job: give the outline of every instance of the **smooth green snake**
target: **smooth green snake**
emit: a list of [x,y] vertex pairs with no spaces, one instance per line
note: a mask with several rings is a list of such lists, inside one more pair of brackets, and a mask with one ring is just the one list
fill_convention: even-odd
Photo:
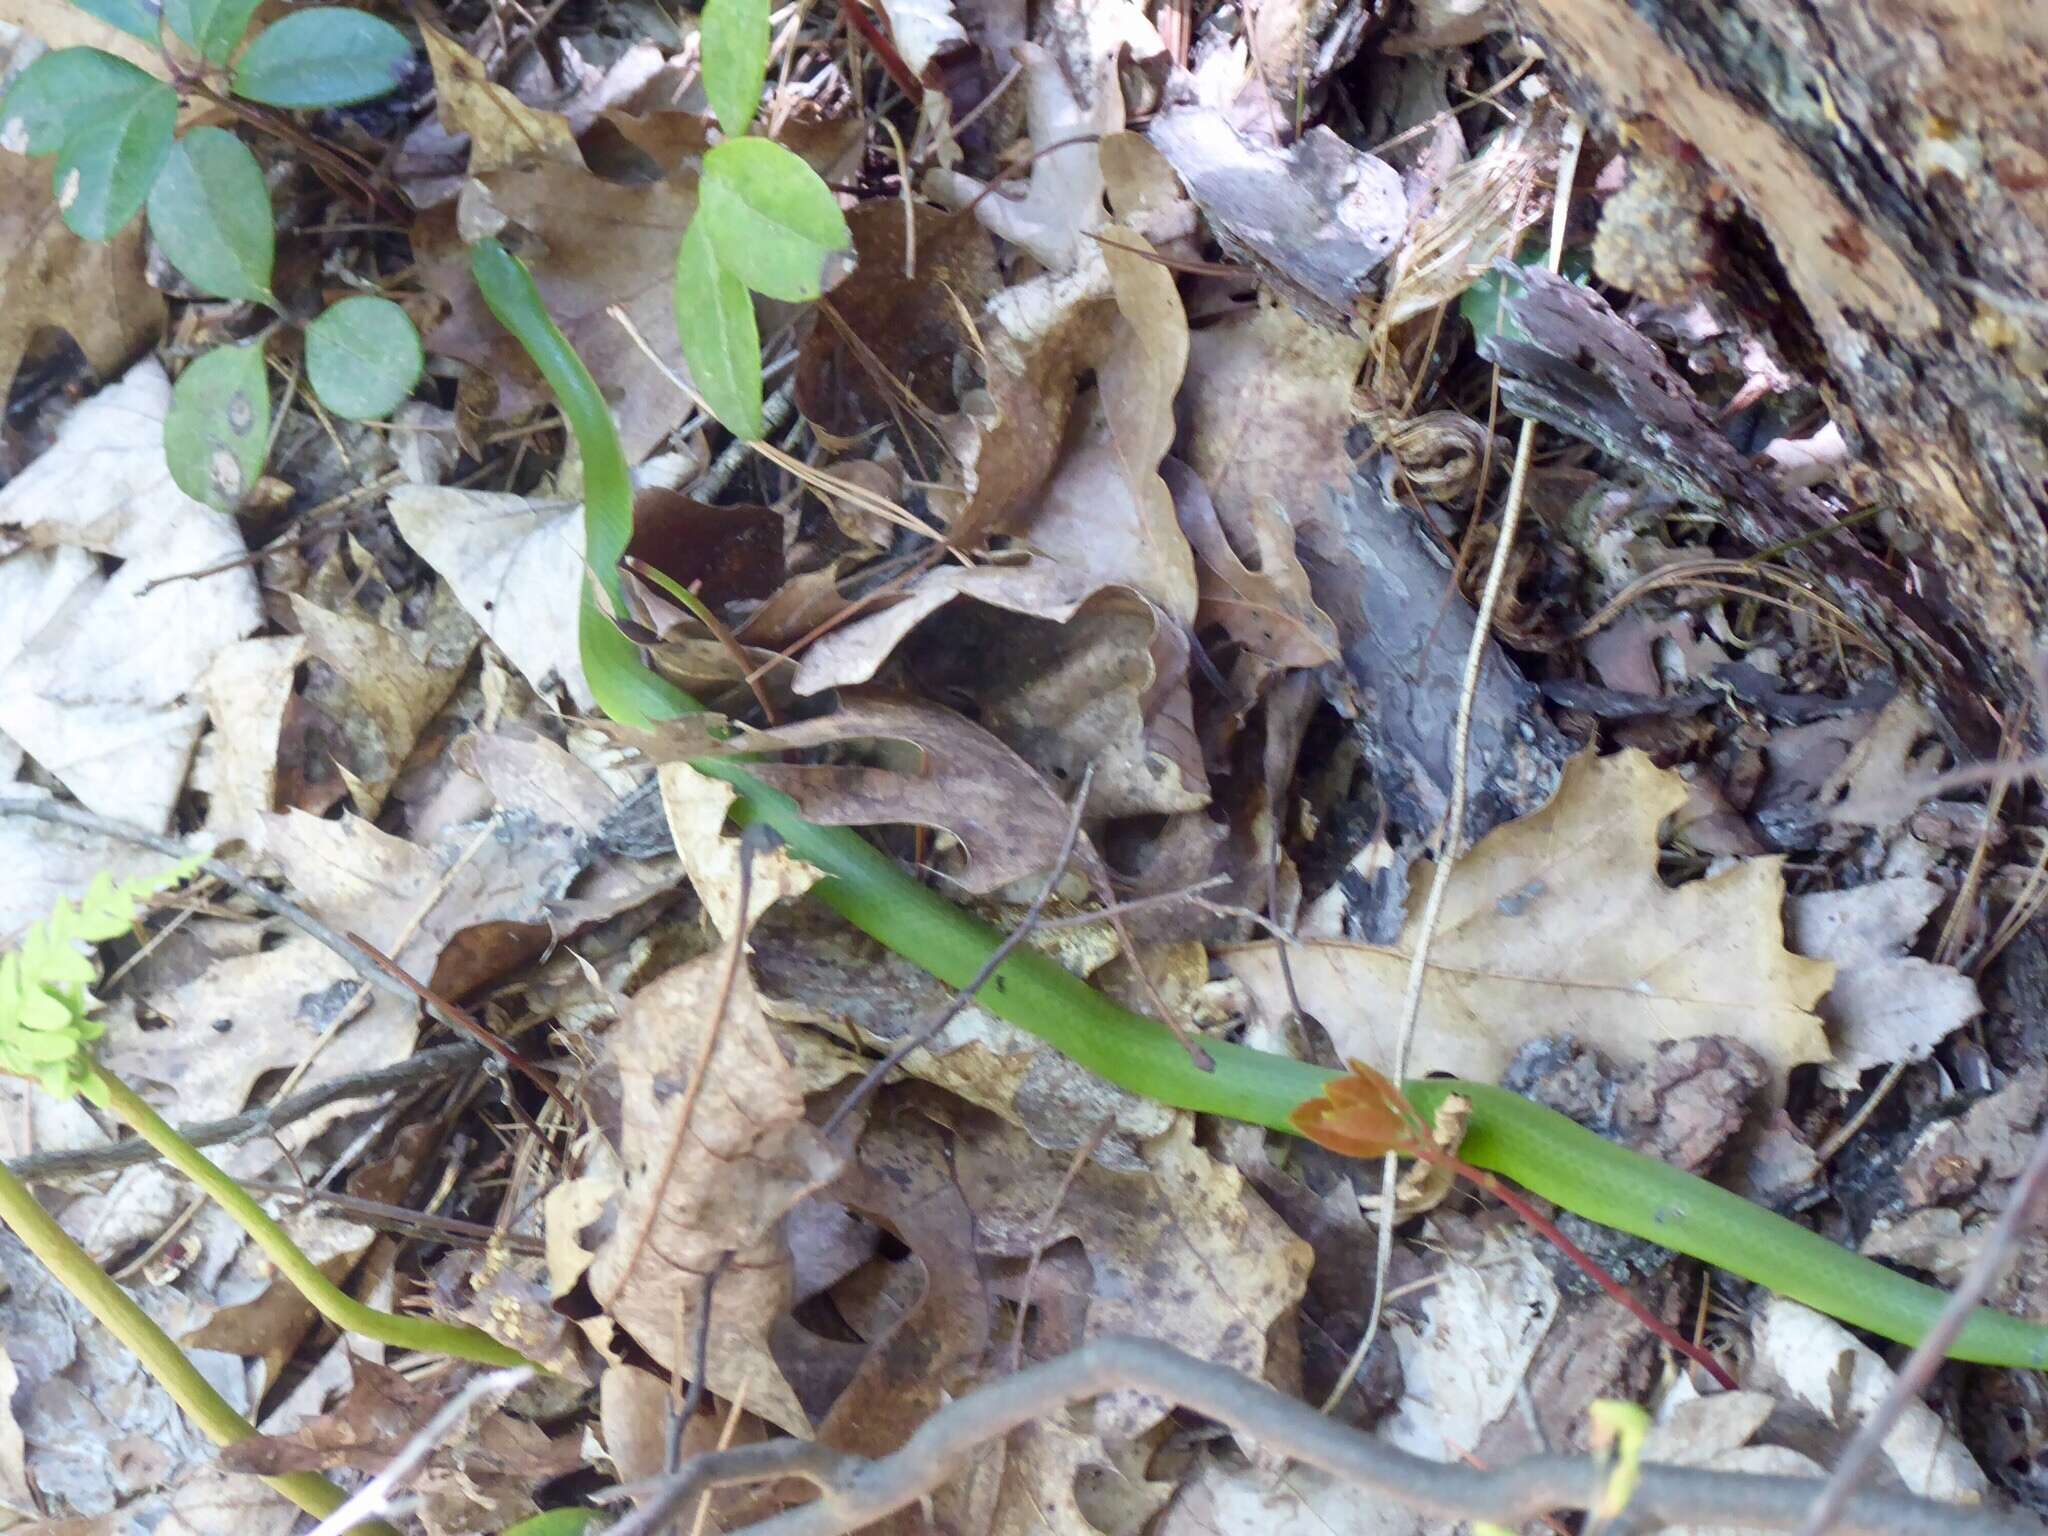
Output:
[[[1945,1294],[1827,1241],[1803,1226],[1702,1179],[1606,1140],[1559,1114],[1492,1085],[1431,1079],[1403,1085],[1425,1119],[1454,1092],[1473,1105],[1460,1156],[1592,1221],[1666,1246],[1891,1340],[1916,1344],[1945,1304]],[[1203,1069],[1165,1026],[1118,1005],[1049,958],[1021,945],[989,976],[976,1001],[1117,1086],[1170,1105],[1293,1133],[1292,1114],[1338,1072],[1228,1042],[1206,1043],[1214,1069]],[[931,890],[851,829],[817,827],[732,757],[706,756],[692,765],[736,789],[735,820],[772,826],[795,854],[826,873],[812,892],[861,930],[954,988],[969,985],[1001,941],[997,932]],[[590,566],[614,611],[624,608],[616,563],[631,533],[633,489],[608,405],[576,353],[554,325],[525,266],[493,239],[473,248],[472,271],[486,303],[547,379],[582,453]],[[582,624],[584,665],[596,700],[616,721],[639,728],[702,709],[697,701],[652,673],[586,587]],[[2048,1369],[2048,1327],[1984,1308],[1974,1314],[1950,1352],[1954,1358],[1995,1365]]]

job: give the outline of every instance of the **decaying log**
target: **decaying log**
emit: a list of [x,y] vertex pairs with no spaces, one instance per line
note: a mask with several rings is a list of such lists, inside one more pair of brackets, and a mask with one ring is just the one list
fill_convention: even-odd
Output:
[[1906,520],[1929,535],[1922,594],[1959,632],[1987,689],[2015,702],[2028,696],[2030,661],[2048,634],[2048,72],[2048,8],[2021,0],[1744,0],[1708,5],[1621,0],[1517,0],[1515,24],[1544,49],[1578,105],[1603,126],[1689,147],[1735,197],[1769,240],[1828,360],[1840,426],[1888,483]]

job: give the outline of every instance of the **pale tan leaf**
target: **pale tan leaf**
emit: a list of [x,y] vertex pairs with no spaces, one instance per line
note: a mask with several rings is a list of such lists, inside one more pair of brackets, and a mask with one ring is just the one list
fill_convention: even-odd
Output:
[[581,665],[577,625],[586,573],[582,508],[573,501],[546,502],[512,494],[410,485],[394,491],[389,503],[390,514],[409,545],[448,583],[470,616],[538,692],[560,680],[578,707],[588,710],[593,702]]
[[[1619,1063],[1643,1062],[1661,1042],[1717,1033],[1752,1046],[1772,1067],[1775,1094],[1793,1066],[1829,1060],[1829,1046],[1814,1007],[1833,979],[1832,965],[1792,954],[1784,947],[1781,861],[1745,859],[1719,875],[1669,889],[1658,876],[1657,837],[1660,822],[1686,801],[1685,781],[1629,750],[1603,759],[1584,754],[1570,762],[1557,795],[1542,811],[1493,831],[1457,863],[1448,886],[1409,1071],[1417,1075],[1440,1071],[1492,1082],[1529,1039],[1567,1031]],[[1407,930],[1394,949],[1325,940],[1294,949],[1291,963],[1303,1006],[1328,1028],[1339,1055],[1378,1064],[1389,1061],[1428,869],[1418,865]],[[1288,1011],[1286,989],[1272,945],[1250,945],[1229,952],[1229,961],[1270,1018]]]
[[781,1228],[788,1208],[837,1173],[836,1159],[804,1117],[804,1097],[761,1012],[746,967],[719,950],[665,973],[636,996],[610,1040],[623,1086],[621,1153],[625,1176],[615,1227],[589,1271],[589,1285],[614,1322],[667,1369],[687,1361],[699,1323],[704,1281],[724,1253],[734,1255],[714,1294],[707,1387],[723,1399],[744,1393],[749,1410],[793,1433],[808,1434],[809,1420],[769,1350],[769,1332],[791,1303],[790,1259]]
[[209,794],[206,831],[223,844],[238,842],[258,851],[263,847],[264,817],[276,810],[277,759],[285,712],[291,698],[297,669],[305,655],[305,640],[299,636],[267,636],[241,641],[217,653],[200,685],[212,726],[192,774],[192,786]]
[[1251,530],[1254,565],[1247,564],[1226,532],[1205,486],[1186,466],[1168,459],[1160,470],[1172,493],[1179,521],[1199,561],[1200,625],[1218,624],[1254,654],[1285,667],[1316,667],[1337,659],[1340,653],[1335,625],[1314,601],[1308,575],[1295,553],[1292,527],[1274,508],[1253,502],[1240,509],[1241,522]]
[[330,611],[295,593],[292,607],[310,652],[341,680],[343,697],[321,700],[345,737],[349,759],[339,764],[347,774],[358,814],[374,817],[426,725],[448,700],[466,667],[466,655],[450,664],[427,653],[417,638],[352,614]]
[[159,830],[167,826],[203,722],[198,686],[217,649],[255,630],[262,617],[253,573],[244,564],[192,579],[190,573],[239,559],[247,551],[235,521],[186,497],[171,481],[161,440],[171,384],[153,357],[86,401],[65,420],[55,443],[0,492],[0,526],[24,529],[35,545],[68,547],[116,557],[119,569],[85,576],[61,562],[46,573],[69,588],[62,604],[0,675],[0,728],[93,810]]
[[742,855],[738,839],[724,830],[736,793],[732,786],[679,761],[664,763],[659,769],[662,804],[679,857],[714,926],[727,937],[750,929],[763,913],[778,902],[803,894],[821,877],[821,872],[780,847],[756,849],[751,856],[746,911],[740,909],[740,863]]

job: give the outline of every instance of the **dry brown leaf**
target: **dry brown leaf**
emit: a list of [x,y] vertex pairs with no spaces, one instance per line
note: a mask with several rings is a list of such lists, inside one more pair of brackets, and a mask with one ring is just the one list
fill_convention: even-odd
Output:
[[977,1460],[969,1472],[933,1495],[934,1524],[953,1530],[969,1530],[989,1536],[1137,1536],[1172,1494],[1174,1484],[1147,1478],[1144,1465],[1148,1446],[1110,1448],[1099,1431],[1084,1432],[1058,1419],[1021,1426]]
[[[1833,966],[1785,950],[1781,860],[1745,859],[1719,875],[1669,889],[1658,876],[1658,826],[1687,799],[1684,779],[1633,750],[1604,758],[1582,755],[1569,763],[1559,793],[1543,810],[1494,830],[1456,864],[1448,886],[1409,1069],[1495,1081],[1526,1040],[1566,1031],[1619,1064],[1643,1062],[1664,1041],[1723,1034],[1754,1048],[1772,1067],[1771,1093],[1780,1094],[1792,1066],[1829,1060],[1827,1039],[1813,1008],[1832,982]],[[1407,929],[1394,949],[1323,940],[1290,951],[1301,1004],[1324,1024],[1339,1055],[1382,1064],[1390,1058],[1427,873],[1417,868]],[[1287,1014],[1287,990],[1273,946],[1261,943],[1229,951],[1228,960],[1269,1018]]]
[[1257,565],[1247,564],[1223,526],[1205,485],[1186,466],[1171,458],[1161,465],[1161,474],[1171,490],[1179,522],[1200,563],[1198,625],[1218,624],[1251,653],[1283,667],[1316,667],[1339,658],[1336,627],[1314,601],[1307,573],[1295,553],[1292,527],[1272,507],[1249,503],[1239,510],[1254,539],[1249,551]]
[[822,638],[803,655],[792,687],[796,694],[806,696],[871,681],[898,645],[927,617],[958,598],[971,598],[1012,612],[1066,622],[1107,582],[1043,559],[1021,564],[940,568],[921,580],[903,600],[845,625]]
[[1192,336],[1187,382],[1180,399],[1183,457],[1206,487],[1227,533],[1239,549],[1257,549],[1260,514],[1283,517],[1297,533],[1327,518],[1326,497],[1348,485],[1352,467],[1344,442],[1353,419],[1352,386],[1367,353],[1364,342],[1348,332],[1318,326],[1284,305],[1263,302],[1244,316],[1205,327]]
[[887,1230],[908,1247],[921,1273],[918,1293],[909,1308],[884,1308],[882,1327],[862,1340],[869,1349],[820,1428],[820,1440],[841,1450],[872,1456],[895,1452],[928,1416],[969,1384],[994,1333],[995,1303],[979,1268],[975,1252],[975,1216],[951,1173],[944,1129],[918,1114],[878,1115],[862,1133],[854,1160],[828,1195]]
[[162,332],[166,311],[162,295],[145,281],[145,225],[135,220],[106,244],[89,243],[71,232],[58,215],[47,160],[9,153],[0,164],[0,388],[11,382],[30,344],[46,329],[70,334],[96,372],[111,376]]
[[[746,736],[746,750],[800,750],[855,741],[896,741],[915,748],[921,763],[905,772],[889,767],[755,763],[749,771],[795,800],[807,820],[828,825],[912,824],[943,829],[961,842],[967,857],[967,867],[953,878],[969,894],[986,894],[1019,880],[1049,874],[1057,860],[1072,813],[1033,768],[997,738],[951,710],[914,701],[856,697],[846,700],[835,714]],[[1075,869],[1098,875],[1103,873],[1084,841],[1075,854]]]
[[403,632],[352,614],[329,611],[294,593],[291,605],[311,655],[326,665],[340,682],[339,691],[323,688],[318,678],[308,685],[307,698],[320,705],[339,730],[345,755],[337,759],[358,814],[374,818],[424,729],[451,696],[467,664],[467,649],[455,657],[434,656],[427,635]]
[[[503,1393],[485,1394],[438,1443],[408,1485],[425,1499],[420,1518],[435,1535],[497,1529],[534,1513],[533,1491],[546,1481],[578,1466],[582,1458],[574,1436],[555,1443],[536,1425],[502,1411]],[[373,1472],[382,1469],[444,1404],[454,1388],[446,1376],[419,1383],[372,1361],[356,1360],[352,1390],[334,1410],[307,1421],[286,1435],[258,1435],[221,1451],[223,1466],[264,1476],[342,1468]]]
[[[800,696],[869,680],[925,618],[963,596],[978,600],[947,613],[944,646],[934,643],[920,660],[932,691],[957,690],[980,701],[979,722],[1055,783],[1077,783],[1090,764],[1096,768],[1090,812],[1105,817],[1194,810],[1208,803],[1208,782],[1192,724],[1186,633],[1144,602],[1096,578],[1041,559],[1016,566],[941,569],[926,576],[903,603],[843,626],[813,647],[800,665],[792,687]],[[1046,623],[1020,624],[988,610],[1030,615]]]
[[1174,439],[1174,404],[1190,354],[1187,319],[1171,269],[1150,258],[1151,248],[1136,229],[1110,224],[1102,251],[1119,310],[1099,366],[1099,387],[1082,398],[1070,424],[1062,457],[1037,508],[1019,515],[1018,525],[1032,544],[1068,565],[1123,583],[1143,593],[1179,624],[1193,622],[1197,598],[1194,560],[1158,466]]
[[527,106],[509,89],[490,80],[479,60],[433,26],[422,26],[421,33],[434,76],[437,108],[444,129],[470,137],[468,173],[479,176],[523,162],[550,159],[583,168],[570,122],[561,115]]
[[791,1303],[791,1267],[781,1225],[788,1209],[837,1173],[835,1158],[804,1118],[804,1098],[761,1010],[744,963],[728,969],[729,953],[720,950],[669,971],[637,995],[609,1039],[623,1086],[621,1156],[625,1172],[616,1225],[588,1271],[589,1286],[611,1319],[666,1369],[686,1365],[699,1327],[704,1281],[724,1253],[734,1255],[713,1296],[706,1387],[728,1401],[743,1391],[749,1409],[794,1434],[809,1435],[810,1421],[770,1351],[769,1334]]

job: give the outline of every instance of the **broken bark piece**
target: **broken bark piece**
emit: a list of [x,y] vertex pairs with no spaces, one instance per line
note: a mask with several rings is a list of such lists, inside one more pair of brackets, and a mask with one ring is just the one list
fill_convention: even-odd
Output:
[[[1503,265],[1503,311],[1510,321],[1479,341],[1480,352],[1502,368],[1502,406],[1593,444],[1665,490],[1721,516],[1744,540],[1761,549],[1825,528],[1833,515],[1812,493],[1783,485],[1729,441],[1714,417],[1654,343],[1613,311],[1599,295],[1540,269]],[[1994,751],[1998,735],[1960,655],[1960,617],[1921,598],[1910,583],[1849,538],[1833,538],[1785,557],[1828,583],[1848,607],[1872,617],[1874,631],[1908,651],[1914,669],[1937,689],[1952,728],[1971,752]]]
[[[1464,663],[1476,623],[1470,603],[1453,586],[1449,560],[1385,488],[1385,456],[1375,455],[1353,472],[1348,495],[1332,495],[1328,518],[1297,530],[1315,603],[1336,622],[1343,653],[1343,673],[1332,683],[1337,706],[1349,717],[1395,828],[1411,853],[1438,831],[1448,806],[1455,722]],[[1470,841],[1549,802],[1571,747],[1548,720],[1539,694],[1496,643],[1487,641],[1473,715],[1466,836]],[[1358,935],[1386,943],[1400,930],[1406,864],[1381,872],[1374,883],[1392,882],[1383,899],[1352,904],[1362,915]]]
[[1286,150],[1246,142],[1214,109],[1182,105],[1154,119],[1146,134],[1182,178],[1226,253],[1256,268],[1306,314],[1342,328],[1352,323],[1373,287],[1372,280],[1401,237],[1407,221],[1407,204],[1398,173],[1386,162],[1346,144],[1326,127],[1314,128]]

